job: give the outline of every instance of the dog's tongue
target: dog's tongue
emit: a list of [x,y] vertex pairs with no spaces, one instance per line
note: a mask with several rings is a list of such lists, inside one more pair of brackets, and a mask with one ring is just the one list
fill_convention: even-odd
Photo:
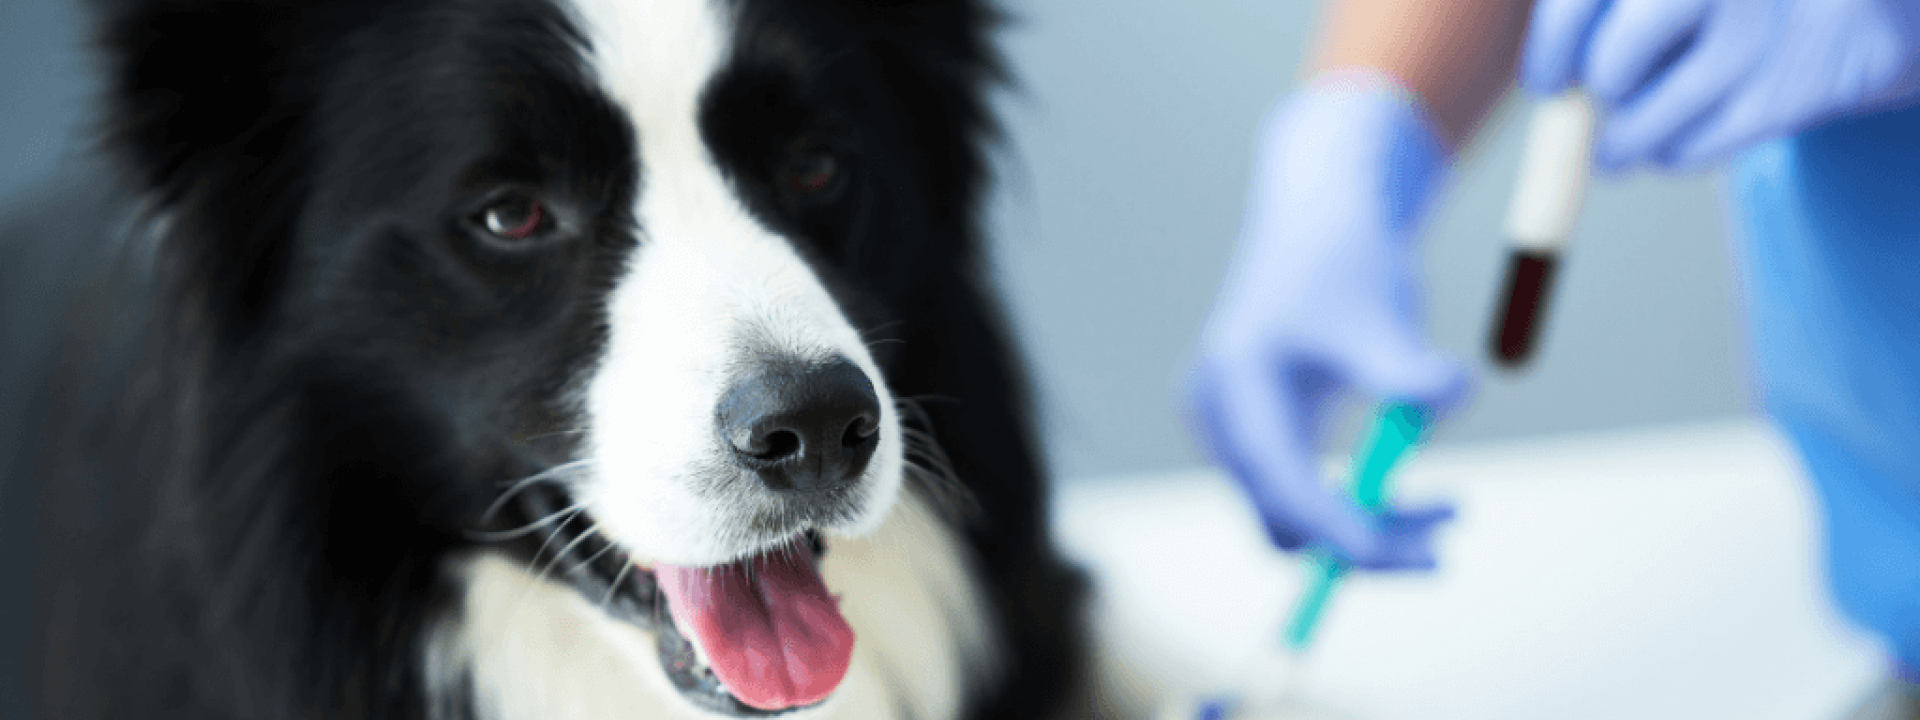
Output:
[[708,568],[688,568],[662,564],[655,566],[656,576],[682,631],[690,634],[705,652],[715,674],[737,699],[757,709],[775,710],[816,703],[826,698],[839,684],[848,670],[854,637],[815,567],[811,550],[805,542],[797,540],[789,546],[724,566]]

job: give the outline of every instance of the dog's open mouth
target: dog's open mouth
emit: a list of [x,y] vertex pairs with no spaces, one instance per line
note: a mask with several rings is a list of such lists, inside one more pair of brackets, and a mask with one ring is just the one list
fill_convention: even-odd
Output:
[[[716,713],[741,716],[774,715],[820,703],[838,687],[850,664],[854,634],[822,580],[817,564],[827,548],[818,533],[806,530],[783,545],[716,567],[689,568],[662,564],[647,568],[632,564],[624,551],[596,534],[554,540],[572,549],[567,554],[589,559],[566,577],[585,596],[618,618],[650,630],[656,637],[661,663],[671,683],[694,704]],[[560,559],[559,563],[574,564],[580,560]]]
[[709,568],[690,568],[659,564],[652,571],[665,598],[674,624],[682,634],[690,634],[719,682],[744,704],[766,711],[811,705],[825,699],[839,684],[847,670],[853,648],[853,633],[821,578],[811,541],[797,536],[782,546],[730,564]]

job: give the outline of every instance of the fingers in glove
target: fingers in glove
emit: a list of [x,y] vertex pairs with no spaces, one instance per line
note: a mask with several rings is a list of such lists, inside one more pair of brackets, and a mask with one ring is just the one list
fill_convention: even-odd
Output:
[[1460,404],[1471,391],[1471,377],[1464,367],[1433,350],[1410,323],[1377,315],[1375,320],[1356,325],[1340,338],[1342,345],[1331,350],[1338,361],[1336,365],[1347,369],[1349,383],[1374,400],[1412,402],[1426,407],[1437,416]]
[[1768,116],[1772,114],[1765,104],[1752,102],[1745,93],[1729,99],[1703,119],[1697,128],[1675,143],[1671,156],[1663,165],[1669,169],[1682,172],[1689,172],[1726,159],[1736,152],[1763,139],[1774,129]]
[[1213,459],[1231,473],[1253,502],[1273,542],[1285,549],[1294,550],[1322,542],[1345,552],[1375,554],[1378,541],[1371,519],[1325,481],[1313,462],[1317,433],[1305,421],[1320,414],[1320,408],[1301,406],[1303,401],[1320,401],[1299,396],[1286,362],[1263,362],[1235,357],[1205,361],[1195,380],[1191,402],[1199,430]]
[[1687,50],[1689,41],[1708,19],[1714,4],[1708,0],[1615,0],[1594,26],[1584,59],[1580,81],[1606,106],[1615,107],[1637,96],[1658,78],[1665,66],[1678,59],[1674,53]]
[[1454,519],[1457,512],[1454,506],[1444,503],[1433,503],[1410,509],[1390,509],[1379,517],[1383,531],[1415,530],[1434,526]]
[[1526,89],[1537,94],[1555,94],[1578,82],[1580,61],[1585,55],[1589,32],[1595,21],[1608,5],[1607,0],[1540,0],[1534,7],[1522,57],[1521,82]]
[[[1779,51],[1801,60],[1792,63],[1778,56],[1763,58],[1750,81],[1677,143],[1673,167],[1688,171],[1716,163],[1753,144],[1804,129],[1832,117],[1863,107],[1895,87],[1909,62],[1902,38],[1888,27],[1863,22],[1855,28],[1844,18],[1794,16],[1785,20],[1793,27],[1824,23],[1826,33],[1805,33],[1787,39],[1788,47]],[[1795,42],[1826,47],[1831,55],[1822,62],[1805,61],[1806,48],[1793,46]],[[1824,34],[1836,39],[1818,38]]]
[[1718,4],[1698,36],[1667,67],[1655,68],[1643,89],[1617,101],[1597,149],[1597,161],[1604,167],[1619,169],[1671,151],[1707,114],[1720,107],[1759,63],[1766,38],[1771,34],[1770,10],[1755,4]]
[[1381,539],[1371,554],[1351,556],[1348,560],[1355,568],[1376,571],[1413,570],[1432,570],[1438,565],[1433,539],[1439,526],[1454,516],[1454,510],[1448,506],[1431,506],[1408,512],[1392,512],[1376,520]]

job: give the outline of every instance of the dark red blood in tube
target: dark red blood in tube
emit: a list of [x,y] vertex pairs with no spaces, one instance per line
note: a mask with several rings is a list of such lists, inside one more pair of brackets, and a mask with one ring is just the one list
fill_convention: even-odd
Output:
[[1500,323],[1493,337],[1492,349],[1495,362],[1508,369],[1519,369],[1528,361],[1536,345],[1557,265],[1558,255],[1553,252],[1514,250],[1509,255],[1507,279],[1502,308],[1499,314]]

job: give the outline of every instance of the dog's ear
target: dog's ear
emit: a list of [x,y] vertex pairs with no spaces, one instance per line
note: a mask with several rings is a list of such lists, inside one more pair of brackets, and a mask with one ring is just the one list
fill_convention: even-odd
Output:
[[[221,193],[230,185],[257,181],[269,162],[290,157],[287,151],[298,142],[301,121],[311,104],[309,70],[302,67],[325,38],[306,30],[315,8],[308,4],[262,0],[87,0],[96,17],[95,38],[103,55],[105,140],[113,154],[127,163],[140,185],[170,196],[199,191]],[[187,179],[216,187],[186,187]]]
[[271,0],[87,0],[95,13],[95,40],[101,53],[103,141],[107,155],[128,175],[128,185],[170,212],[171,240],[163,244],[177,268],[204,278],[204,299],[238,336],[264,315],[288,256],[286,250],[310,184],[314,110],[319,100],[319,68],[347,31],[350,15],[342,3]]

